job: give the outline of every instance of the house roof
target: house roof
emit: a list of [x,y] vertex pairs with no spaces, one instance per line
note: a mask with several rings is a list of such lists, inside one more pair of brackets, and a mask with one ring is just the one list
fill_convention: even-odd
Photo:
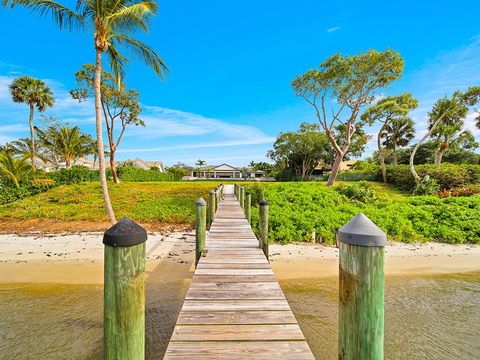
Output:
[[[217,165],[209,165],[201,167],[199,167],[199,170],[202,171],[241,171],[239,168],[231,166],[231,165],[224,163],[223,164]],[[228,169],[219,169],[222,167],[228,167]]]

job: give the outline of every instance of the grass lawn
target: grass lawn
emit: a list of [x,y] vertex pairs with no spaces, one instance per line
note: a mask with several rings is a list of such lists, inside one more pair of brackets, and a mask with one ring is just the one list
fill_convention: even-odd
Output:
[[[40,231],[85,230],[103,230],[109,225],[104,206],[100,187],[98,183],[82,183],[78,184],[60,186],[43,193],[20,200],[0,207],[0,216],[2,220],[0,231],[6,232],[11,231],[36,230]],[[191,228],[194,223],[194,202],[201,196],[208,200],[208,191],[219,183],[212,182],[125,182],[120,184],[109,184],[111,199],[118,219],[127,216],[151,229],[183,228]]]

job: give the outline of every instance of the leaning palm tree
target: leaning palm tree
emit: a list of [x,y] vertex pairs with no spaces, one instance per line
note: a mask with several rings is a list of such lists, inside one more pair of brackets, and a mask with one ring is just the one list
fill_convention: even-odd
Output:
[[33,123],[34,119],[34,111],[35,106],[39,112],[43,112],[54,104],[54,100],[52,92],[48,86],[41,80],[26,76],[22,76],[13,80],[9,87],[13,101],[19,103],[25,103],[29,105],[29,122],[31,141],[31,156],[29,157],[34,171],[35,169],[34,159],[35,157],[35,132]]
[[18,188],[20,187],[20,182],[31,174],[33,168],[28,162],[27,158],[17,158],[12,155],[10,151],[2,151],[0,154],[0,174],[7,178],[11,182]]
[[167,70],[165,63],[152,48],[129,35],[139,30],[148,32],[150,17],[156,13],[157,5],[154,1],[132,0],[78,0],[75,11],[52,0],[3,0],[4,6],[11,6],[20,5],[31,9],[41,15],[50,14],[62,30],[65,26],[71,29],[75,27],[87,28],[93,35],[96,56],[94,85],[95,99],[96,129],[101,187],[107,212],[112,224],[116,222],[108,191],[106,173],[102,128],[101,89],[102,57],[104,53],[108,56],[111,70],[115,76],[119,86],[124,75],[127,59],[120,51],[120,47],[124,47],[136,56],[141,59],[161,77]]
[[31,139],[27,138],[21,138],[11,142],[11,145],[14,153],[28,159],[32,162],[32,159],[38,158],[44,162],[49,161],[43,152],[43,147],[41,143],[38,139],[35,139],[34,145],[32,144]]
[[78,126],[70,127],[64,126],[60,127],[54,126],[50,126],[46,131],[38,130],[40,138],[45,147],[56,158],[62,159],[65,163],[65,168],[70,169],[72,162],[81,157],[92,153],[92,148],[93,140],[90,135],[83,134]]

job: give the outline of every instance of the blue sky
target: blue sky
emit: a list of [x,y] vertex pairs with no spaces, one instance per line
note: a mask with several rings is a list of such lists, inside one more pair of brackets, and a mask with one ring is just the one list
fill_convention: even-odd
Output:
[[[300,99],[295,96],[289,84],[295,76],[315,66],[334,53],[352,54],[373,48],[380,50],[391,48],[399,51],[406,61],[403,78],[381,91],[381,95],[411,92],[419,99],[419,107],[413,115],[420,136],[425,129],[426,114],[436,99],[453,91],[480,84],[480,29],[478,25],[479,1],[458,1],[454,3],[419,1],[390,2],[382,1],[329,1],[299,0],[185,1],[159,0],[159,13],[153,20],[150,34],[140,37],[155,48],[169,66],[170,74],[162,81],[136,60],[129,66],[126,80],[127,86],[140,92],[146,128],[129,128],[120,146],[118,160],[136,157],[153,160],[162,160],[169,164],[181,161],[192,165],[199,157],[212,164],[225,162],[239,166],[262,160],[279,132],[295,130],[302,121],[316,121],[312,110]],[[27,10],[0,8],[0,30],[3,35],[0,51],[0,144],[28,134],[28,115],[26,105],[12,104],[7,86],[15,76],[28,75],[46,80],[56,95],[56,106],[45,113],[79,126],[86,132],[94,133],[94,116],[92,102],[78,104],[69,97],[68,90],[75,87],[74,73],[82,64],[94,62],[94,54],[90,33],[59,31],[49,18],[41,18]],[[480,139],[480,132],[473,127],[473,115],[469,115],[466,126]],[[369,155],[374,148],[373,141],[364,156]],[[373,134],[378,128],[367,129]]]

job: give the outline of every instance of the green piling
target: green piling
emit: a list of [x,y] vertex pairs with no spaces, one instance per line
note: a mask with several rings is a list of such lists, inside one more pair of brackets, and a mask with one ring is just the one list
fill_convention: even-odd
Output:
[[206,203],[203,198],[199,198],[195,203],[196,209],[196,241],[195,262],[195,266],[197,266],[199,260],[202,255],[203,250],[205,249],[206,237]]
[[216,207],[216,195],[214,190],[210,190],[209,195],[209,224],[211,225],[215,217]]
[[339,249],[339,317],[338,340],[338,358],[344,360],[364,359],[373,360],[384,360],[384,248],[386,244],[386,234],[363,214],[359,214],[338,231]]
[[247,191],[245,194],[245,215],[248,222],[251,223],[251,196],[250,192]]
[[124,218],[105,232],[103,239],[105,245],[104,252],[104,358],[108,360],[124,359],[141,360],[145,359],[145,281],[144,277],[145,265],[145,243],[147,236],[146,230],[128,218]]
[[245,190],[243,186],[241,186],[240,189],[240,195],[239,200],[241,208],[244,209],[245,194]]
[[269,203],[264,199],[259,202],[259,246],[263,251],[268,261],[269,259],[269,245],[268,241],[269,223],[268,219],[269,209]]

